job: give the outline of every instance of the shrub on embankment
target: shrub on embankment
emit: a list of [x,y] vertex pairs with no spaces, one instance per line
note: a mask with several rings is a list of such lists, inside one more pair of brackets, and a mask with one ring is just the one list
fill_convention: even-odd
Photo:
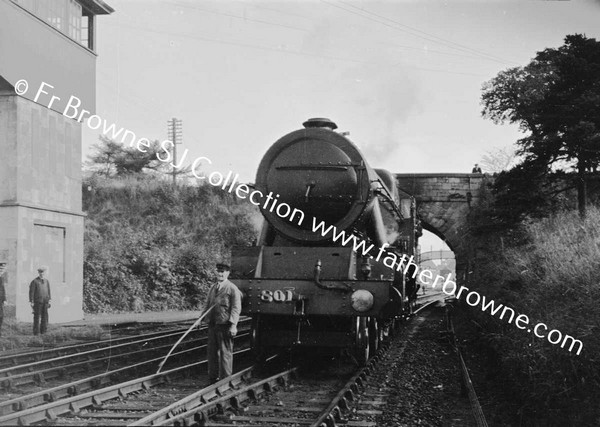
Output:
[[[482,326],[487,343],[498,363],[498,379],[507,381],[521,407],[520,420],[526,425],[587,425],[600,423],[600,406],[597,402],[600,378],[600,209],[591,207],[585,220],[581,220],[575,211],[557,213],[548,218],[525,221],[510,232],[485,233],[475,237],[478,255],[470,283],[482,294],[514,309],[517,314],[525,314],[529,317],[530,333],[498,318],[475,308],[471,310],[476,322]],[[548,326],[546,334],[555,329],[582,341],[584,346],[579,356],[576,345],[569,353],[570,342],[563,348],[533,334],[533,328],[540,321]]]
[[255,208],[232,195],[210,185],[195,186],[179,184],[175,189],[171,182],[148,176],[101,179],[97,177],[83,184],[83,208],[86,213],[84,247],[84,310],[89,313],[139,310],[194,309],[202,301],[212,280],[215,260],[227,258],[232,245],[249,245],[255,237],[253,222],[257,213]]

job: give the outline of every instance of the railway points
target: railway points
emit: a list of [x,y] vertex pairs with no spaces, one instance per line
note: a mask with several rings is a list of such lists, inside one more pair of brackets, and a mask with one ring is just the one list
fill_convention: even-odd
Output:
[[[206,361],[186,362],[202,353],[198,346],[184,351],[176,366],[162,373],[135,377],[127,381],[121,370],[108,373],[105,381],[97,381],[88,388],[72,383],[40,391],[28,401],[26,396],[9,402],[12,413],[0,415],[0,425],[29,425],[41,423],[56,425],[185,425],[196,422],[200,425],[249,426],[275,425],[280,426],[302,425],[325,426],[335,425],[360,426],[396,426],[387,419],[397,415],[392,403],[400,394],[392,382],[394,368],[411,370],[410,366],[398,367],[398,360],[413,356],[411,346],[423,339],[423,328],[437,328],[436,342],[440,346],[441,326],[445,326],[443,309],[435,306],[443,301],[442,295],[428,295],[419,299],[414,315],[400,325],[393,339],[381,346],[379,351],[364,368],[360,368],[348,357],[296,356],[297,366],[288,365],[295,359],[288,356],[269,359],[270,367],[254,367],[252,353],[247,349],[236,352],[236,374],[214,385],[205,387],[207,379],[202,370]],[[458,370],[440,388],[457,391],[455,395],[446,398],[462,401],[468,408],[468,401],[460,396],[460,387],[456,381]],[[470,414],[463,411],[464,423],[455,425],[471,425],[467,418]],[[435,363],[442,363],[448,353],[436,354],[442,357]],[[440,385],[430,382],[429,387],[435,389]],[[157,364],[160,357],[147,362]],[[248,340],[247,333],[238,338]],[[450,362],[456,370],[457,363]]]

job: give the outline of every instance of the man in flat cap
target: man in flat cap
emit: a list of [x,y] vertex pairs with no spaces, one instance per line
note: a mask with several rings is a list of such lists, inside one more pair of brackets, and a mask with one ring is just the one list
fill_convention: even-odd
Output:
[[43,334],[47,331],[48,317],[48,309],[50,305],[51,297],[49,280],[44,277],[48,267],[42,266],[38,270],[38,276],[30,283],[29,292],[29,297],[30,303],[33,309],[34,318],[33,325],[33,330],[34,336],[41,332]]
[[214,383],[231,375],[233,359],[233,338],[237,333],[237,325],[241,310],[241,293],[233,283],[228,280],[230,269],[229,265],[219,262],[216,266],[218,282],[211,287],[208,294],[206,305],[202,313],[203,315],[212,307],[205,320],[208,324],[208,373],[210,384]]
[[4,275],[5,271],[6,263],[2,262],[0,262],[0,337],[1,335],[1,330],[3,322],[4,314],[4,306],[6,303],[6,295],[4,281]]

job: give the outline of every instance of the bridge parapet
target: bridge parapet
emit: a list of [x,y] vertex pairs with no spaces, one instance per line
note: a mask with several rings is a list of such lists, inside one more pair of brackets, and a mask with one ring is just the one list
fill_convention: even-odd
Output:
[[418,201],[425,202],[465,202],[470,203],[472,199],[478,197],[478,190],[487,176],[482,174],[448,173],[436,173],[428,174],[422,173],[420,174],[396,174],[397,183],[399,188],[413,195]]

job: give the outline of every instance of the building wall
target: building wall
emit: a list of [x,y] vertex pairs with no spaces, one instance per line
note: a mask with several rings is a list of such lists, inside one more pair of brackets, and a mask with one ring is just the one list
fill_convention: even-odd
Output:
[[49,267],[47,276],[50,281],[52,294],[51,323],[82,319],[83,252],[84,215],[81,210],[81,124],[45,107],[6,91],[0,91],[0,153],[4,153],[0,159],[0,258],[4,257],[8,264],[7,281],[7,298],[10,305],[9,314],[14,306],[17,320],[30,321],[32,317],[28,297],[28,285],[37,274],[37,266],[44,265]]
[[[15,315],[18,320],[32,321],[28,295],[29,284],[36,275],[39,265],[48,265],[47,276],[51,283],[52,303],[50,314],[51,323],[82,319],[84,215],[81,211],[81,124],[64,116],[65,108],[72,96],[82,101],[78,111],[87,110],[93,115],[95,108],[95,53],[10,0],[0,0],[0,261],[7,262],[6,287],[8,303],[7,315]],[[19,80],[26,80],[29,86],[27,91],[17,95],[14,87]],[[34,100],[42,83],[48,84],[44,89],[47,93]],[[104,4],[94,13],[110,13],[111,9]],[[48,6],[45,1],[37,6]]]
[[70,97],[75,96],[82,100],[82,107],[93,113],[95,109],[95,65],[96,55],[89,50],[9,0],[0,0],[0,75],[12,85],[23,78],[29,82],[29,90],[22,96],[33,100],[42,82],[52,85],[54,89],[46,89],[49,95],[41,95],[37,102],[47,107],[53,94],[61,99],[53,103],[52,109],[62,113]]

